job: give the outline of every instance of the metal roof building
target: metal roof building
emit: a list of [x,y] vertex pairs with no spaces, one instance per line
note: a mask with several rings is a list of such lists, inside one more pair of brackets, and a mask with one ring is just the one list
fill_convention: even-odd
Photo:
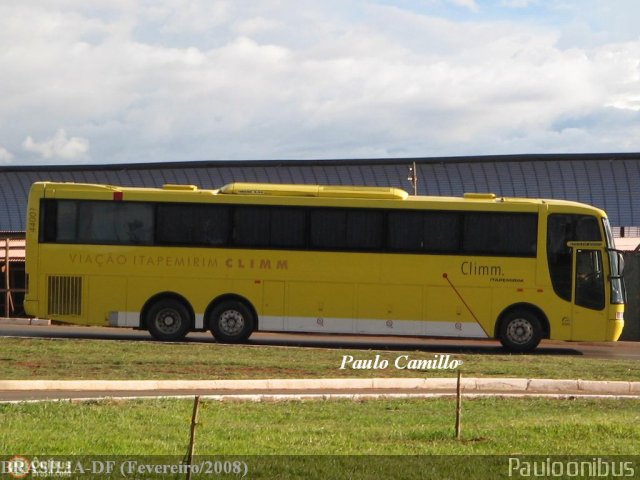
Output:
[[421,158],[395,159],[295,161],[215,161],[76,166],[0,167],[0,232],[24,231],[27,195],[30,185],[37,181],[58,181],[158,187],[167,183],[196,185],[202,188],[216,188],[235,181],[314,184],[392,186],[410,190],[411,186],[407,179],[412,162],[416,162],[418,177],[418,194],[460,196],[466,192],[493,192],[500,196],[536,197],[574,200],[594,205],[606,210],[613,226],[640,227],[640,153],[619,154],[580,154]]

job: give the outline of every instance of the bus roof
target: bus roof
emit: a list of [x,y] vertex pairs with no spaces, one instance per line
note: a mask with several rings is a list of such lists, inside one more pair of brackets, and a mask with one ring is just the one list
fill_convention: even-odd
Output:
[[103,199],[126,200],[126,193],[135,194],[135,200],[142,201],[145,194],[164,196],[168,194],[177,201],[186,201],[200,199],[213,196],[237,197],[245,199],[249,197],[286,197],[335,199],[374,200],[387,200],[392,204],[396,202],[423,203],[483,204],[527,204],[531,206],[545,204],[549,205],[591,209],[606,217],[605,212],[593,206],[577,202],[565,200],[518,197],[503,197],[490,193],[467,193],[462,197],[430,196],[412,196],[402,189],[391,187],[375,187],[361,186],[289,184],[251,183],[229,183],[216,190],[200,189],[194,185],[181,185],[167,184],[160,188],[138,187],[127,187],[101,184],[44,182],[38,182],[33,185],[42,187],[45,198],[59,198],[59,193],[78,194],[79,198],[90,198],[93,192]]

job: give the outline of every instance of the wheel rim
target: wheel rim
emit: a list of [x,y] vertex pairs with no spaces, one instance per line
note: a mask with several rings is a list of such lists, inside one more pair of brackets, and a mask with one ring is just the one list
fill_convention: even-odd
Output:
[[156,314],[154,323],[158,331],[166,335],[176,334],[182,327],[182,318],[178,311],[171,308],[164,308]]
[[530,341],[533,337],[534,332],[532,324],[528,320],[521,318],[517,318],[510,322],[507,327],[507,336],[513,343],[520,344],[525,344]]
[[243,316],[239,311],[235,310],[226,310],[220,315],[219,320],[219,327],[222,333],[226,335],[231,336],[239,334],[244,328],[245,324],[245,320]]

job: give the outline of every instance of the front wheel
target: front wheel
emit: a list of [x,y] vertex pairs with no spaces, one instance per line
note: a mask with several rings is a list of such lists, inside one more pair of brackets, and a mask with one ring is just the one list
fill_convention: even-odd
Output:
[[503,346],[508,350],[516,352],[528,352],[534,350],[538,345],[543,335],[541,323],[537,315],[527,310],[514,310],[505,316],[500,325],[499,338]]
[[212,310],[209,316],[209,327],[217,341],[227,343],[238,343],[247,340],[253,331],[255,326],[255,320],[254,315],[250,309],[242,302],[233,300],[229,300],[221,303]]
[[179,341],[183,339],[189,331],[190,327],[190,315],[186,307],[182,303],[172,299],[164,299],[156,302],[148,309],[146,316],[146,326],[150,333],[155,339],[165,341]]

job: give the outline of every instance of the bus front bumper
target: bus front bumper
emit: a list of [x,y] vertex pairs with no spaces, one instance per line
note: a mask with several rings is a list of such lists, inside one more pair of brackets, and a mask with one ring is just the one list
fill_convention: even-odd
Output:
[[609,318],[607,332],[607,341],[617,341],[620,337],[622,333],[624,326],[624,308],[625,307],[621,306],[615,309],[615,311]]

